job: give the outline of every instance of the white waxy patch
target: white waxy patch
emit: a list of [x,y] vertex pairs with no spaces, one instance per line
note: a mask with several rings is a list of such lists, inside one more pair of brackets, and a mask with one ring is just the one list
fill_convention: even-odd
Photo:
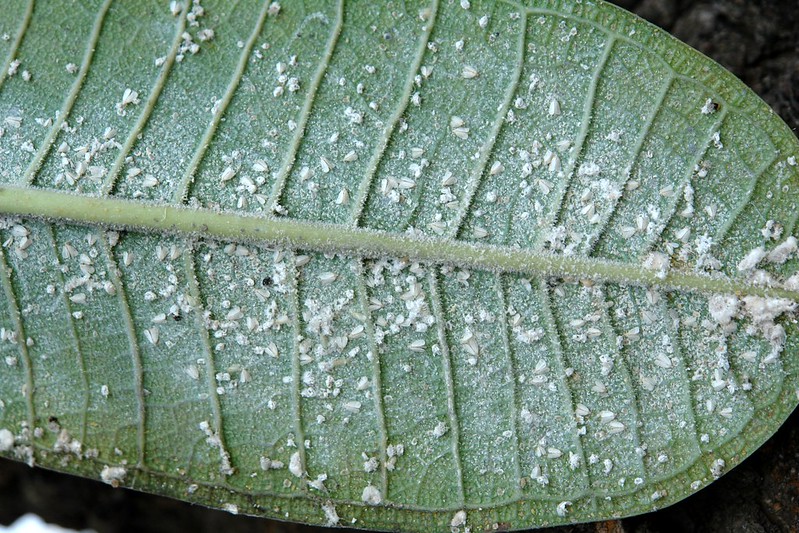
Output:
[[379,505],[382,501],[382,496],[380,490],[376,487],[372,485],[368,485],[363,489],[361,497],[362,501],[370,505]]
[[100,477],[102,481],[114,487],[118,487],[121,482],[123,481],[126,476],[127,472],[126,468],[121,466],[111,466],[105,465],[100,473]]
[[740,303],[737,297],[733,295],[714,295],[709,298],[708,305],[710,314],[714,321],[723,326],[728,325],[734,319],[738,312]]
[[702,108],[701,109],[701,113],[705,115],[709,115],[715,113],[718,109],[718,104],[714,103],[712,99],[707,99]]
[[467,516],[465,510],[461,510],[456,512],[451,520],[450,525],[451,527],[456,528],[462,526],[466,524]]
[[443,422],[439,422],[436,426],[432,431],[432,435],[437,438],[439,438],[443,436],[447,433],[449,429],[447,425]]
[[302,464],[301,456],[299,451],[295,451],[290,458],[289,465],[288,469],[291,474],[298,478],[302,478],[304,473],[303,471]]
[[763,247],[758,247],[748,252],[746,256],[738,263],[737,268],[739,271],[744,272],[750,271],[756,267],[768,254]]
[[224,503],[222,506],[222,510],[223,510],[233,515],[237,515],[239,512],[238,506],[236,504],[230,503]]
[[275,460],[265,457],[261,456],[259,460],[259,464],[261,469],[265,471],[272,470],[277,470],[282,468],[286,465],[281,461]]
[[797,243],[797,239],[793,236],[789,236],[787,239],[770,251],[766,259],[771,263],[780,265],[786,262],[792,255],[796,253],[798,248]]
[[332,502],[328,501],[321,506],[321,507],[326,519],[325,527],[332,527],[338,525],[340,521],[340,518],[337,513],[335,506]]
[[644,261],[643,266],[656,272],[656,276],[661,279],[665,279],[670,269],[670,260],[668,256],[659,252],[651,252]]
[[14,446],[15,442],[15,438],[12,432],[5,428],[0,428],[0,452],[6,452],[11,450]]

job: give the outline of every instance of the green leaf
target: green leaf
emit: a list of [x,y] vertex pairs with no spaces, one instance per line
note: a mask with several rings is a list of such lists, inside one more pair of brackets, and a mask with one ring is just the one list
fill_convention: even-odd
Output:
[[312,523],[414,531],[519,528],[604,519],[649,511],[680,500],[729,470],[769,438],[796,405],[799,388],[796,224],[797,138],[754,94],[715,63],[622,10],[601,3],[549,0],[510,2],[299,3],[86,1],[80,6],[7,0],[0,26],[0,119],[0,241],[0,453],[9,458],[237,512]]

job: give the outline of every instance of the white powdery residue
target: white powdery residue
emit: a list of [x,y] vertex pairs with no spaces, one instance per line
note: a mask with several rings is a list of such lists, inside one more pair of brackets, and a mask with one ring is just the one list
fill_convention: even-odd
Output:
[[766,257],[767,253],[763,247],[758,247],[753,249],[741,260],[737,266],[737,270],[744,272],[752,270]]
[[207,437],[206,441],[210,446],[218,449],[220,457],[220,472],[227,476],[233,475],[234,471],[230,461],[230,455],[225,449],[222,441],[218,434],[211,428],[208,421],[204,421],[199,424],[200,429],[205,433]]
[[797,304],[790,300],[782,298],[767,298],[756,296],[747,296],[743,298],[745,310],[755,324],[773,323],[776,318],[785,313],[796,310]]
[[124,481],[127,471],[125,467],[117,466],[111,466],[105,465],[100,473],[100,477],[102,481],[114,487],[119,486],[120,482]]
[[362,501],[370,505],[379,505],[382,501],[382,496],[378,488],[371,485],[367,485],[363,490],[361,497]]
[[590,177],[599,175],[601,173],[601,169],[597,163],[591,162],[585,162],[580,168],[578,172],[579,176],[588,176]]
[[733,295],[714,295],[709,300],[709,311],[714,321],[723,326],[728,325],[733,319],[737,315],[740,303],[737,297]]

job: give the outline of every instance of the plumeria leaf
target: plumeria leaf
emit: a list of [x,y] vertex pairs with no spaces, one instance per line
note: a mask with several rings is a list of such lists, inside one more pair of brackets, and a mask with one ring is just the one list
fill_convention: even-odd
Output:
[[90,0],[74,3],[5,0],[0,28],[0,454],[53,469],[236,512],[309,523],[407,531],[516,529],[619,517],[657,509],[690,495],[739,463],[773,433],[798,403],[797,139],[760,99],[721,67],[627,12],[588,0],[344,2]]

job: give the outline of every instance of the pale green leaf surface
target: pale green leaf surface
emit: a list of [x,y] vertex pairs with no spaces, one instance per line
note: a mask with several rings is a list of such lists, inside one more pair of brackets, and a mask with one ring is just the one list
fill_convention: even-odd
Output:
[[[169,2],[92,0],[76,3],[5,0],[0,25],[0,209],[6,216],[0,228],[0,454],[43,466],[228,510],[303,522],[413,531],[532,527],[637,514],[681,500],[740,462],[776,430],[798,402],[799,365],[793,301],[799,301],[796,249],[797,140],[755,95],[717,65],[628,13],[601,3],[558,0],[511,2],[302,2],[206,1],[170,13]],[[771,255],[740,269],[758,246]]]

